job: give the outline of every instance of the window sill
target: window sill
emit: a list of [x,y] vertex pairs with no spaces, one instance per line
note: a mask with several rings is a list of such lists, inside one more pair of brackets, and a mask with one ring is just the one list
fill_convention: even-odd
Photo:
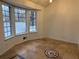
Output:
[[9,36],[11,37],[6,37],[5,40],[6,41],[15,37],[16,36]]
[[26,32],[22,33],[19,33],[14,36],[19,36],[29,34]]
[[30,32],[27,34],[33,34],[38,32]]
[[13,38],[18,36],[27,35],[36,33],[38,32],[27,32],[29,33],[24,33],[18,34],[5,38],[5,42],[6,41]]

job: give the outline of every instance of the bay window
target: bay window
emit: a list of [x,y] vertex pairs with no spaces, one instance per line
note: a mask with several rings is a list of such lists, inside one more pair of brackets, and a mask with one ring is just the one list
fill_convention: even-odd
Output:
[[[29,10],[25,9],[20,7],[21,8],[17,7],[16,7],[10,4],[4,3],[2,3],[2,10],[3,20],[3,24],[4,28],[3,26],[4,30],[4,37],[7,38],[13,36],[15,36],[20,34],[24,34],[28,32],[36,32],[37,31],[36,27],[37,13],[36,11],[32,10],[30,10],[30,16],[29,20],[30,18],[30,23],[27,23],[28,21],[27,15],[28,16],[27,14]],[[14,20],[14,22],[11,21]],[[12,9],[13,7],[13,11]],[[28,29],[29,27],[29,31]],[[10,6],[11,6],[11,7],[10,8]],[[12,12],[13,12],[13,13],[12,14]],[[14,29],[16,30],[13,30]],[[13,33],[14,33],[14,34],[13,35]]]

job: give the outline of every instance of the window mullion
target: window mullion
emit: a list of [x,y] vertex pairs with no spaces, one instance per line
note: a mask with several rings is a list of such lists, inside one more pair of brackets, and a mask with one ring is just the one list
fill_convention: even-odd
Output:
[[27,11],[26,9],[25,13],[26,25],[26,34],[28,31],[28,26],[27,15]]
[[31,11],[27,11],[27,22],[28,26],[27,24],[28,28],[27,26],[28,32],[29,34],[30,32],[30,21]]
[[16,35],[15,30],[16,32],[15,27],[15,17],[14,12],[14,8],[15,7],[11,6],[11,21],[12,31],[12,35],[15,36]]

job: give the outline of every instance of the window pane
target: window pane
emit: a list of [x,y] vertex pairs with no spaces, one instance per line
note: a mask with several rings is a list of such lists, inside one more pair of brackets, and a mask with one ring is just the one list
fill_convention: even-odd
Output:
[[4,28],[4,32],[7,32],[7,28]]
[[19,16],[20,17],[25,17],[25,14],[24,13],[20,13]]
[[4,22],[4,27],[8,25],[6,24],[8,23]]
[[18,9],[16,7],[15,9],[15,13],[17,14],[18,13]]
[[10,27],[7,27],[7,31],[10,32]]
[[6,38],[7,37],[8,37],[7,33],[4,33]]
[[30,32],[36,32],[36,16],[37,16],[35,11],[31,11],[30,22]]
[[9,16],[9,12],[5,12],[5,16]]
[[19,20],[19,18],[18,17],[14,18],[17,20],[14,21],[18,22]]
[[15,13],[15,17],[18,17],[18,15],[19,14]]
[[10,36],[11,34],[11,32],[8,32],[7,35]]
[[5,16],[5,22],[10,22],[10,21],[9,17]]
[[10,18],[10,11],[9,13],[10,9],[9,11],[9,5],[5,4],[2,4],[2,8],[3,16],[3,20],[4,24],[3,22],[4,26],[4,33],[5,37],[8,37],[12,35],[11,32],[12,34],[11,25],[10,21],[11,23]]
[[22,22],[16,22],[16,34],[20,34],[21,33],[26,32],[26,23]]
[[8,22],[6,22],[8,27],[10,27],[10,23]]
[[9,13],[9,7],[5,5],[2,5],[3,12],[4,11],[8,11]]
[[25,10],[20,8],[15,8],[15,17],[16,21],[15,24],[16,30],[16,34],[21,34],[25,32],[26,32],[26,21],[25,14]]

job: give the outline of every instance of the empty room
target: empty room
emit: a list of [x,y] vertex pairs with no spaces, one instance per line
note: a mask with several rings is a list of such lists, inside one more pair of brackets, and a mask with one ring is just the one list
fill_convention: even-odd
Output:
[[79,0],[0,0],[0,59],[79,59]]

